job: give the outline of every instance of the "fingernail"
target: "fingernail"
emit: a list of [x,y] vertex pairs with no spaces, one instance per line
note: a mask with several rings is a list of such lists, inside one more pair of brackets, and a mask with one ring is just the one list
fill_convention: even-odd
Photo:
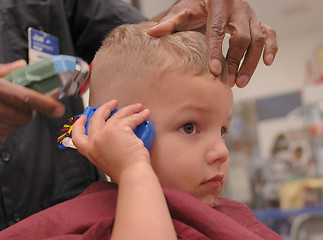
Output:
[[266,56],[266,61],[268,65],[271,65],[274,59],[274,55],[271,53]]
[[229,74],[228,76],[228,80],[230,87],[233,87],[235,84],[236,76],[233,74]]
[[144,113],[149,112],[151,111],[148,109],[144,109],[143,112],[146,112]]
[[236,82],[239,87],[242,88],[246,86],[249,81],[249,75],[248,77],[245,73],[244,75],[240,76],[237,80]]
[[211,61],[210,68],[213,74],[218,75],[222,74],[221,73],[222,67],[221,62],[217,59],[212,59]]

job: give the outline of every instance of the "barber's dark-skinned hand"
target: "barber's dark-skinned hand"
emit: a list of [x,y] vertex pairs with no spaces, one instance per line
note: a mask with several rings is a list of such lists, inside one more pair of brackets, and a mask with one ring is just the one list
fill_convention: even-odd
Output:
[[[226,33],[230,34],[229,47],[228,52],[226,57],[228,64],[229,81],[231,86],[245,87],[253,74],[263,51],[263,60],[266,65],[271,65],[276,55],[278,48],[275,30],[259,21],[254,11],[250,6],[248,2],[244,0],[179,0],[163,17],[158,25],[149,30],[148,34],[154,37],[159,37],[177,31],[198,29],[205,32],[207,44],[209,51],[209,66],[214,75],[220,75],[222,67],[222,44]],[[244,59],[239,69],[240,63],[244,56]]]
[[[0,143],[4,142],[5,138],[10,134],[17,133],[21,127],[27,125],[32,119],[32,111],[34,110],[40,113],[52,116],[58,117],[63,115],[65,108],[60,102],[48,96],[39,93],[35,91],[9,82],[0,78]],[[23,59],[15,62],[6,64],[0,64],[0,77],[3,77],[12,71],[25,66],[27,64]]]

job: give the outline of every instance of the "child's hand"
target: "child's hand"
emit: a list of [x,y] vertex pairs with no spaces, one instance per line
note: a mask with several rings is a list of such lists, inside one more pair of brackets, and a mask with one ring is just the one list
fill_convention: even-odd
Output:
[[133,130],[136,126],[147,120],[150,114],[150,110],[142,110],[142,105],[138,104],[130,105],[121,109],[108,119],[111,112],[117,108],[118,103],[115,99],[106,103],[99,108],[91,118],[88,129],[88,137],[85,133],[86,116],[80,117],[73,126],[73,142],[81,154],[85,156],[105,173],[109,175],[118,185],[118,196],[115,220],[112,233],[111,239],[177,239],[176,234],[163,192],[159,181],[150,163],[150,156],[148,150],[144,147],[144,143],[136,136]]
[[148,150],[144,146],[143,142],[137,137],[133,131],[133,129],[144,121],[148,119],[150,113],[149,110],[142,110],[142,105],[138,104],[130,105],[121,109],[106,121],[112,111],[116,109],[118,104],[116,99],[106,103],[97,110],[91,119],[88,130],[88,137],[85,133],[86,116],[81,116],[76,122],[73,127],[73,141],[79,152],[85,156],[94,164],[113,179],[117,184],[123,171],[143,163],[150,165],[150,158]]

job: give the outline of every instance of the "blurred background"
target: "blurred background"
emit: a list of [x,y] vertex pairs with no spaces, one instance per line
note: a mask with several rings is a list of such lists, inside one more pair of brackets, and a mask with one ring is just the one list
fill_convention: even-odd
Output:
[[[249,0],[259,19],[276,30],[279,50],[273,65],[269,67],[260,62],[249,84],[243,89],[233,88],[235,102],[234,106],[232,126],[226,139],[230,153],[231,166],[229,176],[223,196],[231,198],[245,203],[252,209],[258,219],[287,239],[296,239],[313,240],[323,239],[323,62],[323,0]],[[156,16],[175,2],[174,0],[136,0],[130,1],[140,9],[148,18]],[[228,45],[228,39],[226,39],[223,49],[225,55]]]

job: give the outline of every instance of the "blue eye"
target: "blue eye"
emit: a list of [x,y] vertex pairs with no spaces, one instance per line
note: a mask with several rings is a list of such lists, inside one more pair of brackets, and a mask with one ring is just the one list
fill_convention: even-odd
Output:
[[196,133],[196,129],[194,123],[187,123],[180,127],[180,129],[186,134],[192,134]]
[[228,132],[227,128],[223,127],[221,127],[221,136],[224,137],[225,137],[226,134],[228,134]]

